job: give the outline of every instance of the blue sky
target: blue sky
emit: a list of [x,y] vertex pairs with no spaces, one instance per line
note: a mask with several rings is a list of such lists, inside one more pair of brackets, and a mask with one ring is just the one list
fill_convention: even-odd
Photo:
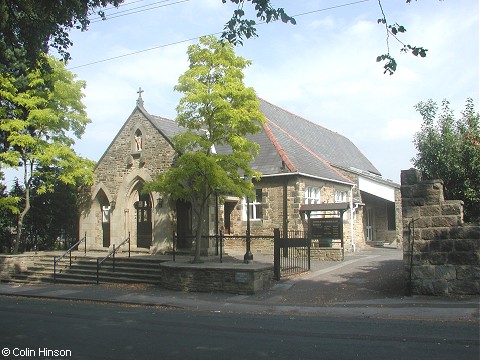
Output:
[[[299,1],[274,1],[275,5],[284,7],[290,15],[310,13],[296,17],[297,25],[278,23],[258,26],[258,38],[245,41],[243,46],[236,49],[237,54],[254,62],[245,72],[245,84],[254,88],[259,96],[285,109],[348,137],[372,162],[386,178],[399,182],[400,171],[411,167],[411,159],[415,154],[413,135],[420,127],[421,119],[414,109],[416,103],[432,98],[440,104],[443,99],[449,100],[456,114],[460,113],[468,96],[473,98],[477,109],[479,105],[479,10],[477,0],[421,0],[407,4],[402,0],[382,0],[385,13],[389,21],[404,25],[408,31],[400,37],[405,43],[428,48],[427,57],[423,59],[400,53],[400,46],[394,39],[390,39],[390,50],[400,66],[394,76],[384,75],[382,65],[375,62],[376,56],[386,52],[386,30],[376,23],[381,14],[377,0],[369,0],[328,10],[324,9],[349,3],[353,0],[303,0]],[[180,75],[188,68],[187,46],[197,41],[184,41],[204,35],[220,32],[234,9],[233,5],[223,5],[221,0],[167,0],[160,4],[157,0],[145,0],[107,12],[110,16],[120,15],[119,11],[154,3],[165,6],[135,14],[92,23],[86,32],[73,31],[70,36],[74,43],[71,49],[72,58],[67,67],[87,83],[84,102],[92,122],[75,146],[78,153],[95,161],[99,159],[134,108],[139,86],[143,89],[144,106],[150,114],[174,119],[176,106],[181,95],[173,91]],[[113,60],[101,61],[118,56],[123,56]]]

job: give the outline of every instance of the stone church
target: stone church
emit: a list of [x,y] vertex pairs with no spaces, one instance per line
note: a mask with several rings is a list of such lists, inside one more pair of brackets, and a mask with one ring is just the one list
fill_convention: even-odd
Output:
[[[272,235],[274,228],[293,230],[305,230],[305,210],[309,205],[345,203],[348,208],[343,215],[345,250],[353,250],[373,242],[402,242],[401,210],[399,185],[383,178],[381,174],[350,140],[339,134],[280,108],[260,98],[260,108],[266,120],[260,132],[250,138],[261,146],[259,154],[250,166],[263,175],[255,185],[255,198],[246,200],[222,194],[211,201],[206,235],[213,235],[221,230],[228,235],[245,235],[248,214],[252,235]],[[106,250],[130,237],[132,250],[154,253],[172,250],[174,233],[178,234],[177,248],[187,250],[191,247],[191,236],[195,233],[193,213],[189,203],[171,200],[156,193],[145,194],[141,191],[144,183],[152,180],[174,164],[176,153],[171,139],[184,130],[175,121],[149,114],[145,109],[140,91],[136,106],[98,162],[94,171],[94,184],[91,190],[91,204],[80,220],[80,234],[87,236],[87,250]],[[252,251],[270,252],[268,248],[259,249],[252,240]],[[325,216],[312,211],[311,216]],[[226,249],[234,244],[225,243]],[[205,250],[211,252],[208,243]],[[219,147],[216,152],[226,151]]]

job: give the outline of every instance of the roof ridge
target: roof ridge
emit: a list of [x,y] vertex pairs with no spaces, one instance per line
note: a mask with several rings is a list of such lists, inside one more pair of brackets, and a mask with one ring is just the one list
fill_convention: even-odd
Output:
[[[262,124],[266,134],[273,144],[282,160],[291,172],[298,172],[298,170],[291,161],[288,157],[284,150],[277,141],[267,123],[265,122],[266,123]],[[269,121],[270,121],[266,116],[264,117]]]
[[307,119],[302,116],[301,116],[283,108],[268,101],[260,97],[258,97],[259,99],[268,104],[276,108],[304,121],[324,129],[330,132],[346,138],[347,137],[343,135],[324,126],[311,120]]
[[285,130],[279,125],[267,118],[266,118],[268,122],[269,122],[278,129],[282,132],[288,137],[299,145],[308,152],[314,156],[321,161],[333,171],[339,175],[342,178],[346,180],[351,183],[352,181],[337,169],[334,167],[327,161],[322,157],[309,148],[299,140],[293,136]]

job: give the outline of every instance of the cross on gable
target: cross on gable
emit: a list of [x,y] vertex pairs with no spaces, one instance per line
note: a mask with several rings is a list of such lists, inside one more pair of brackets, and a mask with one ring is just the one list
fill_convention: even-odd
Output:
[[140,89],[136,92],[139,94],[137,101],[137,105],[142,106],[143,106],[143,101],[142,96],[141,94],[145,91],[141,89],[141,87],[138,88]]

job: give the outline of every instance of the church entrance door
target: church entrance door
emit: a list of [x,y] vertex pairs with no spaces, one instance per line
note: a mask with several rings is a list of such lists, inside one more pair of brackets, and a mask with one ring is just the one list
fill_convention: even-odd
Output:
[[177,248],[184,250],[190,250],[192,246],[192,212],[191,203],[179,200],[176,202],[177,222]]
[[102,227],[103,247],[109,248],[110,244],[110,206],[102,206],[101,210],[102,212]]
[[139,197],[136,208],[137,212],[137,247],[144,248],[150,248],[152,241],[152,206],[150,196],[147,194],[141,194]]

